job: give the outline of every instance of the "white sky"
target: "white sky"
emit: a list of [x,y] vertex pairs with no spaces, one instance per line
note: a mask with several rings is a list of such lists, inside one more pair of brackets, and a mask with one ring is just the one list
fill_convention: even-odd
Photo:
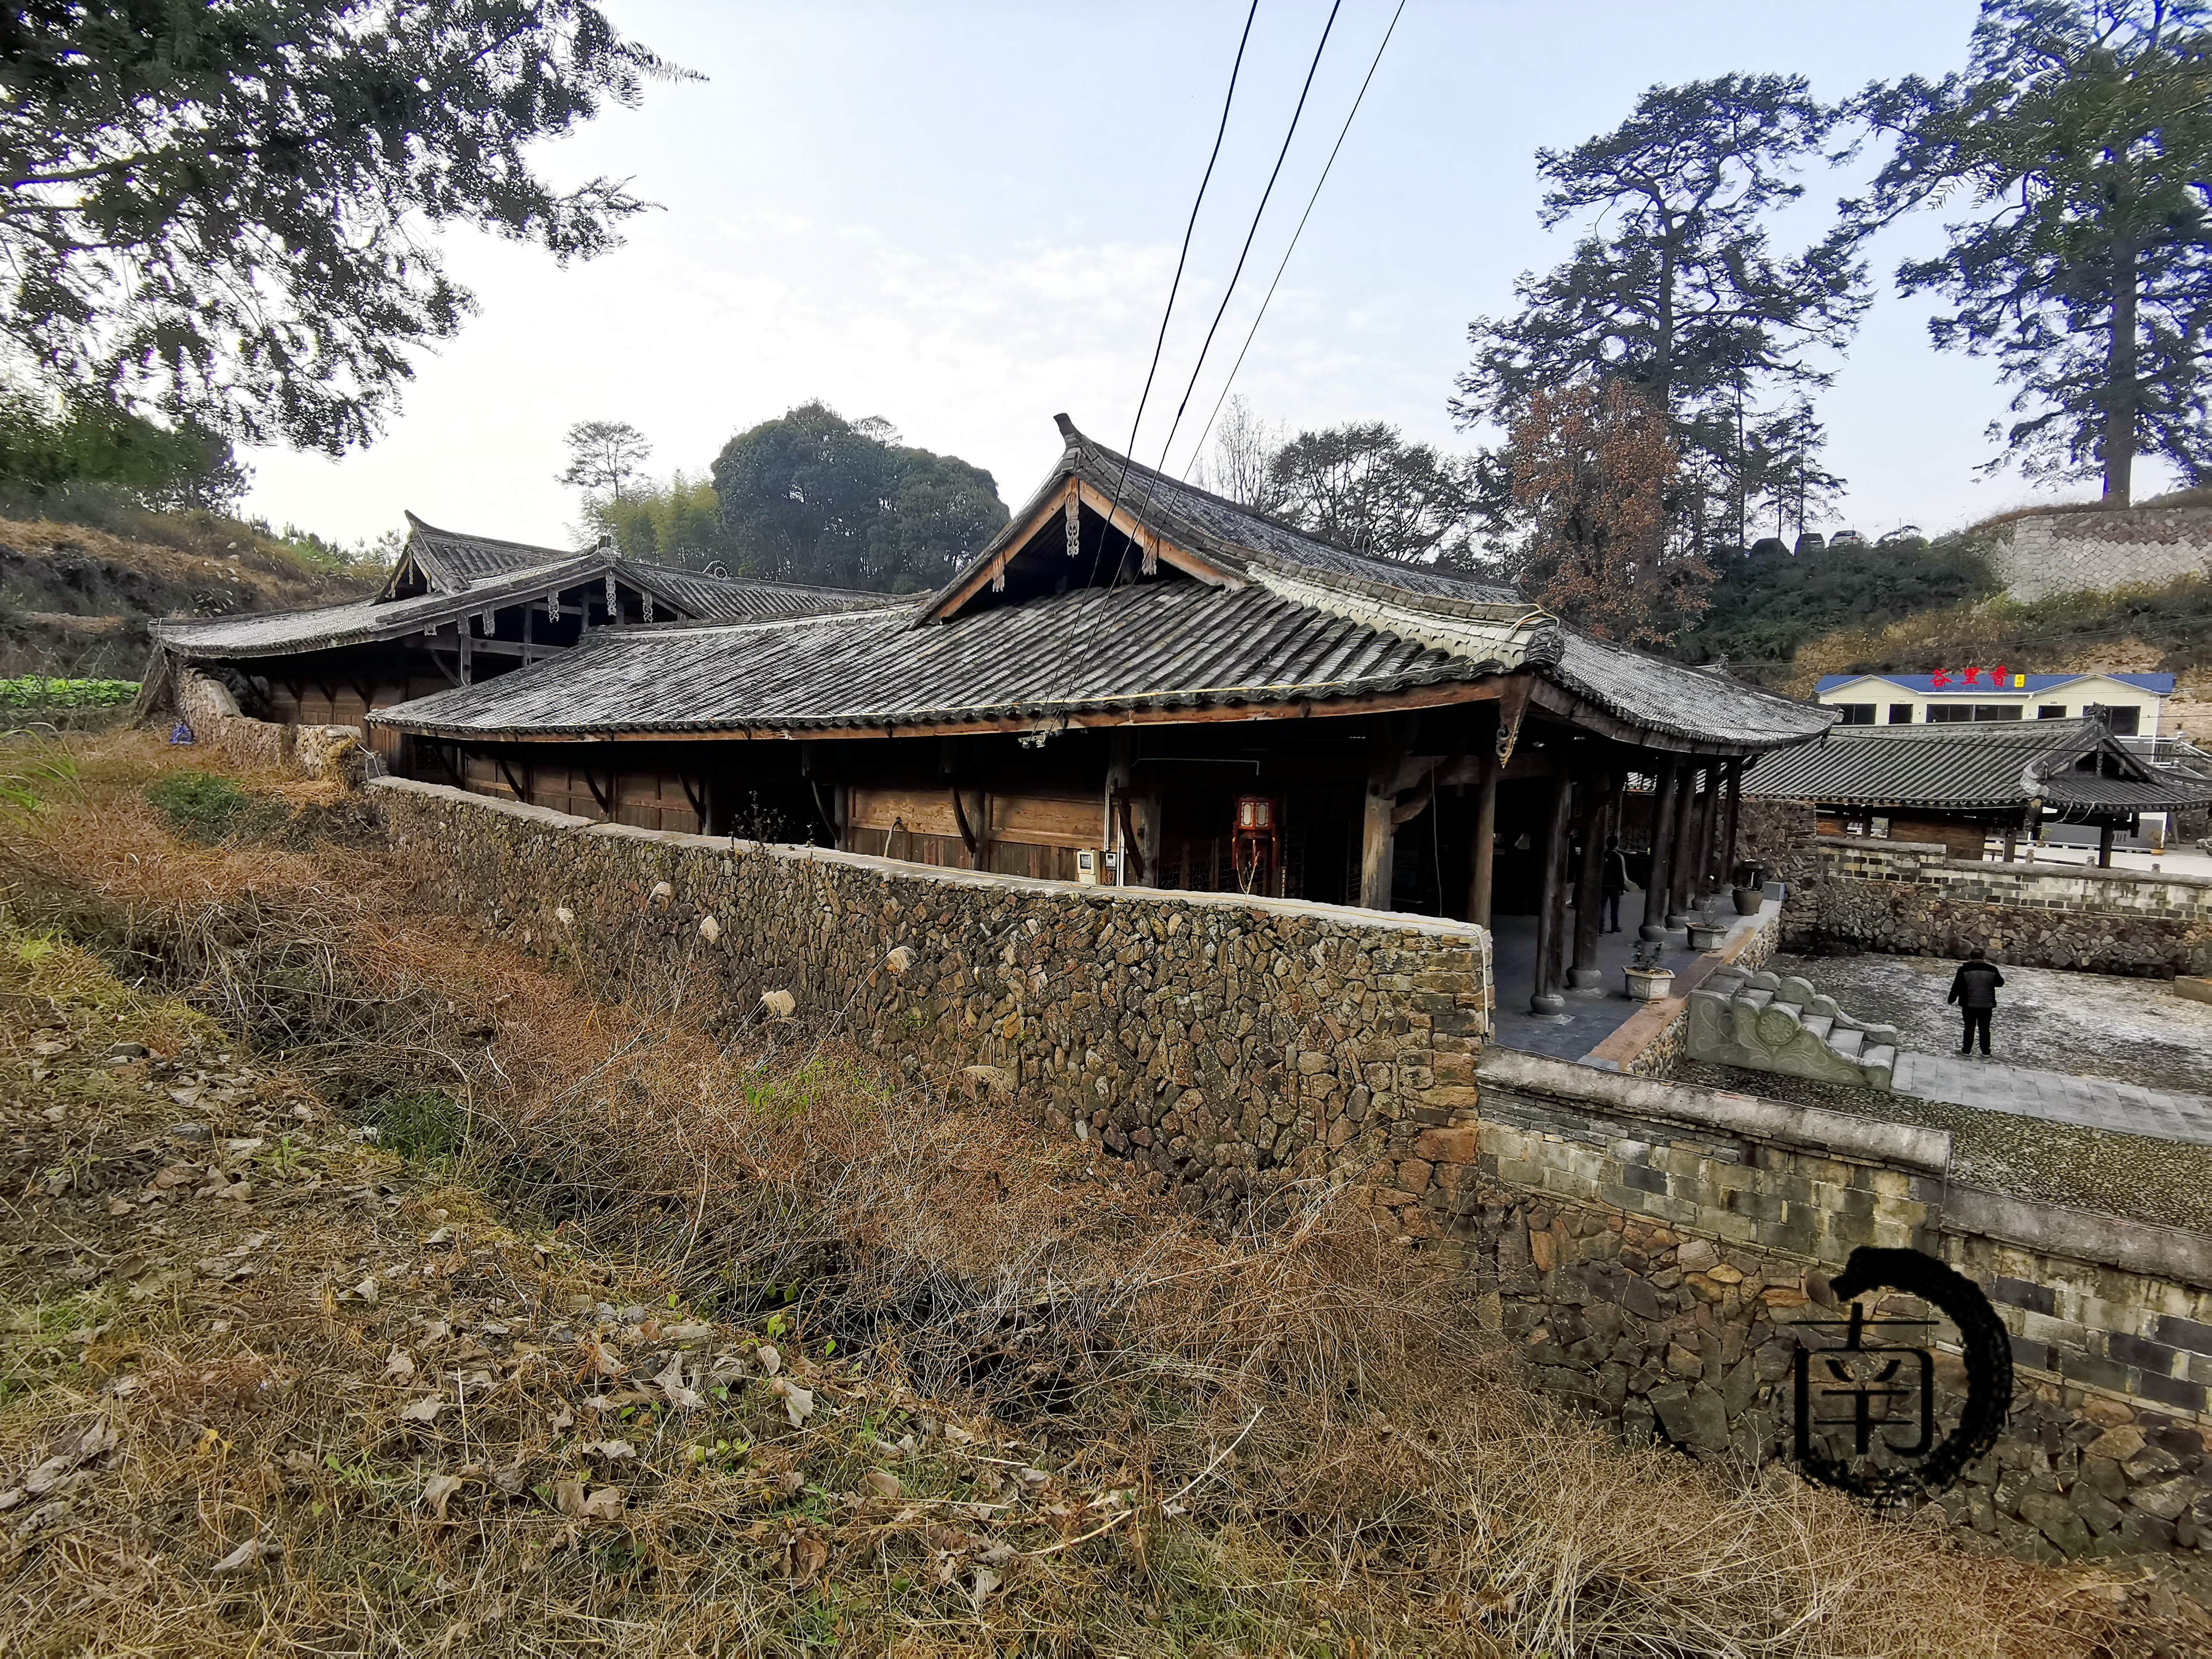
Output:
[[[1244,1],[777,5],[613,0],[624,29],[708,80],[652,88],[639,112],[611,112],[541,158],[556,178],[614,173],[659,204],[611,256],[562,270],[541,252],[465,234],[448,242],[453,271],[478,293],[481,313],[418,374],[382,441],[340,460],[258,451],[249,511],[354,542],[399,526],[404,507],[440,525],[538,543],[568,544],[577,504],[556,483],[566,427],[587,417],[630,420],[654,442],[653,469],[702,471],[731,434],[814,396],[852,416],[884,416],[912,442],[984,465],[1017,507],[1056,458],[1055,410],[1118,447],[1126,438],[1244,14]],[[1826,98],[1906,71],[1940,72],[1963,60],[1972,0],[1679,0],[1552,4],[1412,0],[1237,384],[1263,416],[1299,427],[1381,416],[1441,446],[1469,447],[1445,412],[1472,316],[1509,309],[1514,276],[1564,258],[1571,234],[1538,229],[1533,153],[1611,129],[1644,86],[1735,71],[1804,71]],[[1924,301],[1897,299],[1887,281],[1899,258],[1937,245],[1933,219],[1892,229],[1871,250],[1882,293],[1820,409],[1850,492],[1838,520],[1873,536],[1908,520],[1936,532],[2032,498],[2018,476],[1975,477],[2007,399],[1986,362],[1932,350]],[[1328,0],[1263,0],[1138,452],[1154,460],[1286,125]],[[1170,462],[1180,471],[1389,19],[1394,0],[1346,0],[1304,118]],[[1808,235],[1850,173],[1808,175]]]

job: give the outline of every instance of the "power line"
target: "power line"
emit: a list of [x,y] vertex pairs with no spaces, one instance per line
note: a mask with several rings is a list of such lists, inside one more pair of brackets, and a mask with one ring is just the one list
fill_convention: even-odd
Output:
[[1163,352],[1165,337],[1202,203],[1222,147],[1245,52],[1256,14],[1258,0],[1252,0],[1235,58],[1213,146],[1190,213],[1155,346],[1155,350],[1135,412],[1122,470],[1107,516],[1098,552],[1094,554],[1093,580],[1126,483],[1140,422]]
[[1405,7],[1406,0],[1400,1],[1342,126],[1249,331],[1215,406],[1194,445],[1190,461],[1182,475],[1187,481],[1202,451],[1204,443],[1224,404],[1322,189]]
[[1163,467],[1214,337],[1227,308],[1291,145],[1342,0],[1334,0],[1308,71],[1285,137],[1242,247],[1239,258],[1202,345],[1174,422],[1161,452],[1159,468]]

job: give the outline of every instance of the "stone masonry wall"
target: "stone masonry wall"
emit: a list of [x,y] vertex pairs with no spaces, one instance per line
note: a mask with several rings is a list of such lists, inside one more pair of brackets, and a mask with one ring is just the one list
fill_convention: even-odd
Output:
[[2162,585],[2193,574],[2212,574],[2212,512],[2202,507],[2172,507],[2030,515],[2012,520],[1993,531],[1990,558],[1993,572],[2012,598],[2024,602],[2068,591],[2106,590],[2137,584]]
[[1308,1176],[1383,1169],[1374,1196],[1403,1237],[1424,1234],[1423,1193],[1451,1190],[1474,1155],[1474,1067],[1492,1008],[1487,934],[1466,924],[1233,895],[1092,887],[607,824],[409,780],[373,782],[393,850],[452,904],[528,949],[560,956],[593,988],[613,994],[681,979],[690,1006],[720,1009],[725,1025],[758,1017],[765,994],[787,992],[798,1018],[823,1026],[836,1018],[907,1079],[1003,1093],[1052,1130],[1103,1141],[1192,1206],[1271,1194]]
[[244,716],[231,692],[219,682],[185,668],[179,671],[176,690],[176,710],[192,731],[196,741],[246,764],[284,767],[312,778],[339,777],[357,782],[362,775],[367,757],[357,727],[342,726],[289,726]]
[[1850,836],[1821,836],[1815,841],[1818,878],[1793,890],[1785,911],[1785,949],[1855,949],[1955,957],[1979,946],[2002,963],[2166,978],[2212,969],[2212,879],[2192,876],[1952,860],[1939,846]]
[[[1791,1455],[1790,1376],[1801,1320],[1835,1316],[1827,1281],[1858,1243],[1908,1246],[1937,1254],[1984,1287],[2012,1334],[2016,1371],[2012,1413],[2003,1437],[1940,1502],[1951,1521],[2039,1558],[2212,1549],[2212,1419],[2204,1414],[2212,1358],[2212,1240],[1948,1184],[1948,1133],[1608,1074],[1531,1055],[1493,1050],[1478,1067],[1484,1100],[1476,1166],[1438,1217],[1443,1234],[1472,1266],[1484,1319],[1517,1338],[1540,1386],[1635,1437],[1660,1437],[1692,1455],[1761,1462]],[[1937,1334],[1938,1389],[1955,1403],[1964,1370],[1948,1324]],[[1877,1312],[1910,1318],[1929,1311],[1910,1297],[1883,1297]]]

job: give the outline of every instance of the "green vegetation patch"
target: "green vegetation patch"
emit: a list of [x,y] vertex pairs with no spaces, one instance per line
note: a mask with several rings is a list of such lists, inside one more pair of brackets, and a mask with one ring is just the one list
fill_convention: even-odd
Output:
[[449,1159],[460,1152],[466,1139],[467,1127],[464,1109],[452,1097],[437,1089],[416,1089],[399,1091],[385,1097],[374,1105],[378,1146],[387,1151],[416,1162],[433,1164]]
[[231,780],[203,771],[184,770],[162,776],[146,789],[146,799],[162,816],[172,831],[204,842],[219,842],[243,826],[253,797]]
[[0,680],[0,709],[29,711],[98,709],[131,703],[140,690],[140,682],[121,679],[72,679],[33,675]]

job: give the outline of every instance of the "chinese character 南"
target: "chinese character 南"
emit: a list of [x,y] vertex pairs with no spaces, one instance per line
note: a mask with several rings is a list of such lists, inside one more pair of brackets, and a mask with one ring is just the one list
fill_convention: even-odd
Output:
[[[1875,1431],[1886,1430],[1881,1443],[1901,1457],[1924,1457],[1935,1443],[1936,1410],[1933,1356],[1926,1348],[1892,1345],[1880,1340],[1880,1330],[1936,1325],[1935,1320],[1869,1319],[1855,1300],[1847,1320],[1805,1322],[1800,1329],[1841,1329],[1845,1336],[1839,1347],[1819,1350],[1800,1346],[1794,1359],[1797,1451],[1802,1462],[1812,1452],[1811,1439],[1814,1429],[1849,1429],[1854,1454],[1863,1457],[1874,1449]],[[1893,1437],[1900,1419],[1912,1424],[1912,1438],[1904,1443]],[[1900,1404],[1910,1400],[1917,1409],[1899,1410]]]

